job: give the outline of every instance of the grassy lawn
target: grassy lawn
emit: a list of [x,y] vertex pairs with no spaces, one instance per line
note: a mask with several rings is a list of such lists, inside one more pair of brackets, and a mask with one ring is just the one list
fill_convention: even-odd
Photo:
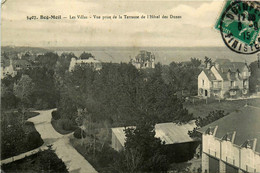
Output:
[[[24,119],[26,120],[33,117],[37,116],[40,114],[37,112],[26,112],[25,115]],[[18,116],[22,113],[20,113],[16,111],[4,111],[5,114],[15,114],[13,115]]]
[[187,108],[190,113],[193,113],[194,117],[206,117],[209,113],[210,112],[216,110],[223,110],[227,113],[231,113],[232,112],[240,109],[246,105],[246,104],[259,107],[260,103],[260,98],[255,98],[257,99],[238,100],[232,100],[234,101],[226,100],[222,100],[219,102],[218,100],[212,101],[206,104],[205,101],[200,103],[200,104],[185,103],[183,107]]

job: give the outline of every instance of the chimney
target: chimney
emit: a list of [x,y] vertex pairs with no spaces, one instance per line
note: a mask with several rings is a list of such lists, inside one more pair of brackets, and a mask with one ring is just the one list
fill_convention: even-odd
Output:
[[209,62],[207,62],[206,67],[206,69],[210,69],[211,65],[211,63]]
[[220,67],[219,63],[216,63],[215,66],[218,71],[219,69],[219,65]]

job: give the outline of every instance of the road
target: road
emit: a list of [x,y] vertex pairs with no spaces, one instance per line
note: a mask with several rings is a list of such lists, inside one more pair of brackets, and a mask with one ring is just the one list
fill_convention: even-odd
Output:
[[52,126],[51,121],[51,117],[52,119],[51,113],[54,109],[51,110],[39,111],[40,115],[34,117],[27,120],[34,123],[36,129],[40,134],[46,145],[47,144],[52,144],[55,151],[55,152],[59,158],[61,158],[66,165],[69,171],[69,172],[78,173],[97,173],[97,172],[83,156],[76,151],[74,147],[70,145],[69,138],[70,134],[66,135],[62,135],[55,131],[55,130]]

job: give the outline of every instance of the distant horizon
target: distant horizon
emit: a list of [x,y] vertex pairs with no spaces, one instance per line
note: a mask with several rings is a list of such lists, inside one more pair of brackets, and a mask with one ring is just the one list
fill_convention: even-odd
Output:
[[150,46],[144,47],[119,46],[89,46],[67,47],[43,47],[21,46],[12,46],[2,46],[2,51],[11,52],[13,51],[18,52],[33,51],[31,52],[45,53],[49,51],[56,53],[60,56],[63,53],[68,53],[72,52],[75,56],[79,57],[83,52],[88,52],[90,53],[99,60],[103,62],[113,62],[117,63],[124,62],[128,62],[131,58],[136,56],[140,50],[145,50],[153,53],[156,57],[155,61],[164,64],[169,64],[174,61],[175,62],[179,62],[188,61],[192,58],[197,58],[203,60],[206,56],[211,58],[212,60],[219,59],[228,59],[234,62],[247,62],[249,63],[254,61],[258,58],[256,54],[250,55],[243,55],[233,52],[226,47],[218,46],[209,46],[177,47],[173,46],[169,47],[159,46],[154,47]]
[[225,48],[225,46],[28,46],[12,45],[1,45],[1,47],[23,47],[27,48],[25,47],[32,48],[88,48],[86,47],[95,48],[99,47],[101,48],[105,47],[107,48],[111,47],[112,48],[118,48],[116,47],[121,48],[199,48],[197,47],[204,48]]

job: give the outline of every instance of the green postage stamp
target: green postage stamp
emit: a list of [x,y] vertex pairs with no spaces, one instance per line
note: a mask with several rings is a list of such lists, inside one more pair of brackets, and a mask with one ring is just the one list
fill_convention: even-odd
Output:
[[259,39],[260,15],[260,3],[256,1],[251,1],[231,0],[227,0],[221,13],[215,25],[215,29],[219,30],[222,36],[224,43],[233,51],[244,54],[249,54],[256,53],[259,49],[259,45],[260,39]]

